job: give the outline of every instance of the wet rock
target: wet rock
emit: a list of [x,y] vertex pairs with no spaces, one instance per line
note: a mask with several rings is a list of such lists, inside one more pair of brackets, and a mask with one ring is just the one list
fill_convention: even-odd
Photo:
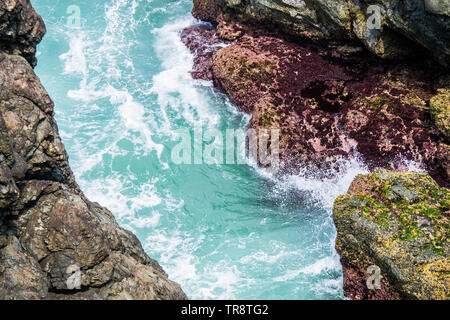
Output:
[[[450,190],[440,187],[425,173],[399,172],[381,170],[371,174],[358,176],[353,182],[347,194],[338,198],[335,203],[333,216],[338,233],[336,244],[344,270],[344,292],[347,297],[354,299],[448,299],[450,292],[449,236]],[[380,269],[381,285],[378,289],[367,285],[367,281],[372,274],[369,267],[374,266]]]
[[167,275],[156,261],[147,256],[136,236],[120,227],[108,210],[86,199],[76,182],[68,163],[68,158],[54,119],[53,103],[32,69],[35,46],[44,34],[45,28],[41,19],[32,9],[28,0],[16,1],[1,1],[0,8],[0,142],[0,299],[187,299],[179,285],[169,280]]
[[215,22],[220,18],[221,12],[215,1],[207,0],[193,0],[194,7],[193,5],[193,7],[192,14],[195,18],[206,21]]
[[234,43],[220,50],[212,58],[214,80],[243,111],[252,113],[251,128],[258,129],[276,128],[281,130],[280,141],[281,158],[290,171],[296,167],[320,168],[329,166],[350,154],[352,142],[346,140],[338,126],[336,114],[340,111],[341,105],[347,99],[342,91],[344,82],[351,78],[340,67],[330,63],[311,50],[281,39],[269,36],[254,37],[245,35]]
[[[411,67],[404,66],[385,73],[371,76],[366,76],[364,80],[348,83],[347,89],[352,98],[350,102],[342,110],[342,120],[343,126],[348,135],[358,143],[358,150],[371,168],[382,167],[394,169],[399,169],[403,160],[411,160],[431,174],[442,186],[449,186],[450,177],[444,168],[445,163],[440,161],[439,149],[440,144],[445,142],[445,137],[434,128],[429,121],[430,111],[428,106],[433,92],[431,86],[423,85],[423,81],[433,83],[433,77],[418,73]],[[359,118],[355,118],[355,112],[358,112]],[[402,76],[397,75],[400,69]]]
[[436,156],[436,160],[440,165],[442,168],[444,173],[444,177],[450,177],[450,146],[444,143],[440,143],[438,149],[437,155]]
[[446,137],[447,141],[450,141],[450,89],[439,89],[438,94],[431,99],[430,104],[430,110],[435,124],[439,131]]
[[194,55],[194,67],[191,74],[194,79],[212,80],[213,76],[212,71],[212,57],[223,45],[223,41],[219,39],[216,34],[216,30],[212,25],[206,24],[197,25],[191,26],[183,30],[181,34],[181,40],[189,49]]
[[[219,6],[222,11],[225,20],[236,20],[275,26],[299,38],[304,38],[331,43],[358,41],[372,52],[383,58],[399,58],[413,55],[422,49],[426,50],[428,54],[444,65],[450,65],[450,51],[449,6],[445,1],[425,0],[408,0],[401,3],[397,0],[379,1],[338,1],[322,0],[314,1],[292,0],[258,0],[254,1],[204,0],[194,2],[194,13],[197,9]],[[209,21],[214,15],[208,15]]]
[[[250,127],[256,129],[280,128],[280,153],[284,166],[283,170],[294,171],[308,167],[310,172],[325,172],[334,166],[338,161],[358,156],[372,169],[380,167],[404,170],[406,160],[413,161],[416,165],[425,169],[443,186],[449,186],[447,154],[444,150],[445,135],[430,124],[430,102],[434,91],[433,84],[438,76],[432,68],[429,73],[422,71],[421,67],[384,65],[378,61],[371,60],[363,56],[359,58],[346,58],[335,51],[307,45],[302,45],[243,26],[244,34],[238,39],[217,51],[217,35],[214,36],[214,54],[201,55],[207,49],[192,50],[203,63],[210,79],[212,73],[216,86],[227,93],[232,101],[243,111],[253,114]],[[444,105],[441,109],[446,110],[446,96],[440,98]],[[196,43],[203,43],[197,38],[203,34],[195,33]]]

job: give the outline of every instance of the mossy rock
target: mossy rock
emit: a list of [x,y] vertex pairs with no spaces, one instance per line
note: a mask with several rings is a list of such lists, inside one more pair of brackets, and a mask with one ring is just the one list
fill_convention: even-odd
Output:
[[450,140],[450,89],[439,89],[438,94],[431,99],[430,104],[430,111],[435,124],[438,129],[446,138],[446,139]]
[[[428,174],[412,172],[397,172],[385,170],[380,170],[371,174],[357,176],[347,194],[338,198],[334,206],[334,220],[338,231],[337,246],[344,268],[351,266],[363,269],[372,264],[378,265],[385,280],[384,284],[394,296],[409,299],[448,299],[450,292],[449,229],[450,199],[450,191],[444,188],[440,188]],[[345,292],[351,292],[353,288],[345,288]],[[362,274],[367,270],[355,270]]]

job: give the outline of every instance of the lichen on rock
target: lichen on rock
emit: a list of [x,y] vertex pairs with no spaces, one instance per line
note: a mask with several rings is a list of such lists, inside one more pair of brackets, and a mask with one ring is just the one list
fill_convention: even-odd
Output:
[[[439,187],[433,179],[425,173],[405,172],[396,172],[385,170],[380,170],[371,174],[358,176],[353,182],[347,194],[338,198],[335,202],[333,218],[338,232],[336,247],[340,255],[344,270],[344,291],[346,296],[356,299],[448,299],[450,292],[450,241],[449,237],[450,227],[450,190]],[[369,275],[366,270],[373,264],[381,268],[382,286],[380,290],[369,290],[366,284]]]
[[450,143],[450,89],[439,89],[437,95],[433,97],[430,101],[430,111],[436,126],[439,130],[446,138]]

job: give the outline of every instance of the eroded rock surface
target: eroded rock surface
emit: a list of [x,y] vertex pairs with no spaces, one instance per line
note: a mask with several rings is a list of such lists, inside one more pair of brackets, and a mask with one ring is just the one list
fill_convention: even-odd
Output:
[[[371,174],[358,176],[353,182],[347,194],[338,198],[335,203],[333,216],[338,233],[336,247],[340,255],[344,270],[344,292],[346,296],[355,299],[448,299],[450,294],[450,245],[449,240],[450,190],[440,187],[425,173],[403,173],[381,170]],[[367,281],[371,275],[371,265],[380,268],[381,288],[368,288]]]
[[218,16],[217,8],[221,9],[225,20],[235,20],[274,25],[285,32],[302,38],[306,38],[331,44],[352,42],[354,46],[363,45],[372,52],[383,58],[399,58],[412,55],[422,48],[442,64],[450,65],[450,6],[446,0],[408,0],[404,1],[396,0],[364,0],[358,1],[344,0],[195,0],[193,15],[203,20],[213,20]]
[[[450,186],[449,164],[450,160],[448,135],[445,130],[449,102],[448,89],[448,71],[437,66],[419,65],[415,66],[388,64],[360,53],[359,56],[348,56],[342,52],[345,48],[332,50],[312,45],[295,43],[281,36],[257,27],[245,25],[226,25],[240,31],[240,37],[233,41],[219,37],[225,25],[219,24],[215,33],[211,26],[193,26],[183,31],[182,38],[195,55],[194,78],[213,79],[217,87],[225,91],[233,102],[244,111],[252,114],[250,128],[261,129],[280,128],[280,155],[284,165],[283,170],[293,171],[307,167],[309,172],[325,172],[341,160],[359,156],[371,168],[381,167],[404,170],[407,161],[412,161],[421,168],[425,169],[443,186]],[[225,47],[221,48],[220,40],[224,41]]]
[[40,42],[46,31],[45,25],[42,19],[33,9],[30,3],[30,0],[3,0],[0,6],[0,50],[12,54],[18,54],[24,56],[33,66],[36,64],[35,51],[36,45]]
[[28,0],[0,2],[0,234],[0,299],[186,299],[185,295],[178,284],[171,281],[157,262],[148,257],[137,238],[130,232],[121,228],[108,210],[86,199],[76,183],[68,162],[68,157],[60,138],[54,118],[54,105],[33,70],[35,47],[45,33],[45,27],[41,19],[33,10]]

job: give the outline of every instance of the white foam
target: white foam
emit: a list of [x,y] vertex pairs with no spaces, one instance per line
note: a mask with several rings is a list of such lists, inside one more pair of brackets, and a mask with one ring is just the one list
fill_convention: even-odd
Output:
[[250,264],[256,262],[254,261],[267,263],[272,264],[276,263],[285,258],[291,257],[296,255],[300,255],[301,251],[302,250],[288,251],[282,250],[279,252],[272,254],[272,255],[264,251],[260,250],[251,254],[240,259],[240,262],[246,264]]
[[313,275],[318,275],[323,273],[332,271],[337,272],[341,269],[341,266],[338,258],[337,260],[335,256],[328,256],[318,260],[312,264],[297,270],[289,270],[283,275],[274,279],[274,281],[282,282],[286,281],[290,281],[297,278],[302,274]]
[[151,216],[145,217],[138,217],[137,214],[140,210],[156,207],[161,204],[163,200],[158,194],[156,187],[157,180],[152,181],[139,185],[138,189],[133,192],[134,196],[130,196],[129,188],[126,187],[126,177],[133,174],[129,172],[127,175],[119,175],[115,174],[108,178],[91,180],[90,181],[82,179],[83,187],[88,198],[96,201],[110,210],[115,213],[118,219],[129,221],[130,225],[134,225],[139,227],[148,226],[154,226],[158,224],[161,214],[156,210],[151,210]]
[[320,259],[314,263],[306,267],[299,270],[300,273],[311,274],[315,275],[320,274],[327,271],[333,270],[337,270],[341,267],[337,260],[332,257],[329,256],[322,259]]
[[64,74],[81,74],[84,80],[87,77],[88,69],[86,58],[84,51],[87,45],[87,41],[84,37],[83,32],[79,35],[70,35],[69,46],[69,51],[66,53],[61,55],[60,58],[64,64]]
[[328,176],[320,179],[312,177],[308,173],[306,169],[302,170],[296,175],[286,174],[282,176],[274,176],[269,170],[259,167],[254,159],[247,159],[249,165],[253,167],[259,175],[274,182],[276,185],[273,192],[280,195],[290,192],[293,188],[297,190],[308,192],[311,204],[317,205],[329,210],[333,207],[333,203],[338,196],[345,194],[356,176],[360,174],[364,174],[369,172],[367,168],[360,159],[356,158],[346,161],[341,162],[336,164],[336,168],[328,172]]
[[244,278],[241,273],[235,265],[224,259],[220,261],[205,263],[197,256],[193,254],[202,244],[205,239],[204,235],[196,236],[194,239],[191,234],[178,231],[170,234],[162,230],[156,230],[148,236],[144,246],[146,250],[159,255],[158,261],[162,264],[169,275],[171,279],[179,283],[197,298],[206,299],[229,299],[234,296],[237,289],[243,285],[247,284],[252,281]]
[[[122,69],[134,70],[133,60],[129,58],[129,50],[135,44],[135,40],[129,39],[126,35],[129,30],[133,30],[136,24],[133,15],[139,2],[133,1],[130,6],[129,1],[117,0],[105,5],[105,16],[106,26],[101,39],[90,39],[98,34],[89,30],[65,31],[69,41],[69,51],[59,57],[64,64],[64,73],[80,77],[80,84],[78,89],[69,90],[67,94],[69,98],[84,103],[86,109],[100,99],[109,99],[112,105],[116,106],[118,114],[122,120],[126,130],[118,129],[117,132],[126,132],[127,130],[138,131],[143,139],[143,144],[148,152],[155,150],[160,160],[164,146],[153,141],[154,130],[150,128],[148,124],[155,124],[150,115],[146,115],[145,108],[129,91],[127,87],[118,88],[110,83],[99,85],[104,82],[105,77],[111,80],[124,80],[130,78],[132,74],[123,75]],[[167,169],[167,163],[160,162],[163,167]]]
[[414,161],[410,160],[404,160],[404,163],[407,169],[407,171],[414,172],[426,172],[424,166]]
[[170,134],[172,125],[169,119],[169,113],[174,115],[186,121],[191,125],[207,125],[213,127],[217,125],[220,119],[219,115],[211,109],[211,105],[205,93],[201,91],[195,81],[192,80],[190,73],[193,67],[193,57],[186,46],[180,41],[180,33],[182,29],[192,24],[195,20],[192,17],[168,24],[161,28],[152,30],[152,33],[157,36],[155,48],[162,62],[163,71],[153,77],[153,87],[147,92],[150,94],[156,94],[158,104],[161,109],[165,122],[164,132]]

